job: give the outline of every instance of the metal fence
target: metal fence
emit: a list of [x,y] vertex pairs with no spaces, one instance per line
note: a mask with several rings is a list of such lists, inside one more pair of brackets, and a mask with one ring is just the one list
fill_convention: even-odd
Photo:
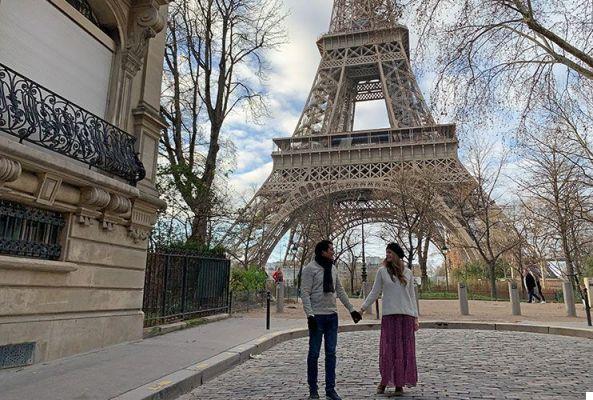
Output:
[[230,302],[229,284],[230,270],[230,263],[229,259],[207,257],[184,251],[157,250],[148,252],[144,291],[143,308],[145,315],[145,326],[151,326],[178,320],[194,318],[220,313],[229,312]]

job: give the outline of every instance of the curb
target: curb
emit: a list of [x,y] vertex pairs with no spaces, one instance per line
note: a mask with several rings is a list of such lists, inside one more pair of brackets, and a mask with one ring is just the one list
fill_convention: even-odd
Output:
[[[307,337],[308,331],[305,327],[271,333],[232,348],[206,360],[175,372],[142,386],[115,397],[110,400],[171,400],[187,393],[217,376],[278,344],[289,340]],[[422,329],[458,329],[489,330],[549,334],[581,338],[593,339],[593,330],[586,329],[533,325],[525,325],[505,323],[457,322],[428,321],[419,323]],[[353,332],[379,330],[381,325],[379,321],[339,326],[339,332]]]
[[146,339],[176,331],[185,329],[213,322],[221,321],[230,317],[230,314],[218,314],[197,319],[178,322],[164,325],[160,325],[146,328],[143,329],[143,339]]

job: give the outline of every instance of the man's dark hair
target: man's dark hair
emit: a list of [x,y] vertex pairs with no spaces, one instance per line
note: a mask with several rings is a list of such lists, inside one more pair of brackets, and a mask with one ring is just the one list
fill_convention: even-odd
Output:
[[329,240],[323,240],[319,242],[318,242],[315,247],[315,254],[317,257],[321,257],[321,253],[328,250],[330,246],[330,245],[334,244]]

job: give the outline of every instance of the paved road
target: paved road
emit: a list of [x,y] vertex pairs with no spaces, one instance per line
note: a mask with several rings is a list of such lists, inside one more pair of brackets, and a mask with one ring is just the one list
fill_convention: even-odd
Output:
[[[584,399],[586,391],[593,391],[593,340],[548,335],[493,331],[443,330],[426,329],[419,332],[417,338],[417,353],[420,382],[417,387],[408,390],[403,398],[426,399]],[[307,394],[306,377],[306,359],[307,339],[299,339],[283,343],[214,379],[177,400],[260,400],[264,399],[277,400],[305,399]],[[378,379],[377,354],[379,331],[340,334],[338,347],[338,391],[345,400],[374,399],[385,398],[374,393]],[[323,368],[321,364],[319,381],[323,383]]]

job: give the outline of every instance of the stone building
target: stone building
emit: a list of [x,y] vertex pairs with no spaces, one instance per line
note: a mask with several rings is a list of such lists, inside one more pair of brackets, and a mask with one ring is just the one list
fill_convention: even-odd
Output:
[[141,338],[143,325],[142,298],[148,233],[163,202],[158,197],[154,184],[158,139],[163,126],[159,114],[160,93],[168,0],[0,0],[0,356],[0,367],[50,360],[108,345]]

